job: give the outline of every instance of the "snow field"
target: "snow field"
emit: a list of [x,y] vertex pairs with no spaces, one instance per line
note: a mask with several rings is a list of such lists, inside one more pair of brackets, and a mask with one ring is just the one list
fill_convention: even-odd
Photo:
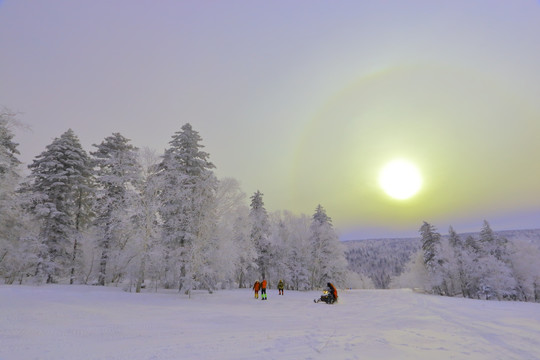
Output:
[[276,290],[268,290],[268,301],[254,300],[252,291],[246,289],[219,291],[213,294],[195,292],[190,298],[175,291],[137,294],[125,292],[119,288],[54,285],[50,286],[0,286],[0,359],[239,359],[265,358],[272,359],[451,359],[540,359],[540,305],[532,303],[482,301],[425,295],[406,290],[356,290],[340,292],[340,301],[337,305],[315,304],[312,299],[320,296],[321,292],[302,292],[286,291],[284,296],[279,296]]

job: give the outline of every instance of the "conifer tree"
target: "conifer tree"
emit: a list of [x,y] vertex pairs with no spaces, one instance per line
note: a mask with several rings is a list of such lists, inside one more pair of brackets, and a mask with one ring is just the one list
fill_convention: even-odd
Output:
[[344,251],[339,242],[339,239],[333,227],[331,218],[326,214],[326,210],[320,205],[318,205],[312,217],[312,221],[310,227],[310,238],[312,257],[310,266],[311,288],[324,287],[327,282],[332,282],[337,285],[343,285],[347,275],[347,263]]
[[441,235],[436,230],[434,226],[424,221],[424,222],[420,229],[424,264],[430,277],[432,290],[439,294],[443,294],[447,293],[445,288],[444,277],[442,270],[442,266],[445,260],[441,256]]
[[33,195],[31,209],[40,221],[40,229],[39,238],[46,250],[40,254],[40,259],[36,273],[45,277],[48,283],[55,282],[57,276],[66,275],[66,270],[70,268],[70,283],[74,282],[75,268],[78,258],[80,233],[87,225],[91,218],[92,169],[88,155],[81,146],[78,137],[70,129],[56,139],[28,166],[31,170],[29,190]]
[[175,283],[187,293],[198,286],[212,290],[213,284],[207,257],[211,255],[212,249],[211,242],[215,240],[214,236],[215,224],[215,195],[217,187],[217,180],[212,170],[215,166],[209,161],[209,154],[201,150],[204,146],[200,143],[202,139],[197,131],[193,130],[191,125],[188,123],[182,126],[181,131],[175,133],[166,150],[161,163],[159,174],[163,188],[161,192],[162,207],[160,212],[163,220],[163,240],[168,252],[167,256],[168,266],[167,272],[169,276],[167,280],[169,284]]
[[19,178],[18,167],[21,163],[17,157],[20,153],[17,148],[18,144],[13,141],[14,134],[11,128],[17,124],[14,113],[6,109],[0,110],[0,181],[4,182],[10,178]]
[[250,211],[251,231],[250,236],[257,250],[257,263],[259,272],[261,279],[265,279],[267,277],[270,264],[270,260],[271,252],[269,239],[270,233],[270,226],[268,214],[264,206],[263,195],[258,189],[251,197]]
[[488,299],[496,298],[501,299],[506,298],[515,299],[517,295],[517,284],[512,271],[510,260],[506,245],[508,241],[504,238],[496,235],[491,228],[488,222],[484,220],[479,239],[480,253],[479,263],[481,272],[479,291],[481,297]]
[[451,274],[459,284],[460,289],[463,296],[466,296],[466,283],[464,271],[463,266],[463,258],[464,245],[461,239],[451,225],[449,228],[449,236],[448,241],[449,245],[452,250],[452,270]]
[[491,228],[489,222],[484,219],[483,225],[480,232],[480,243],[484,253],[492,255],[498,260],[506,262],[508,261],[507,243],[508,241],[503,237],[496,235]]

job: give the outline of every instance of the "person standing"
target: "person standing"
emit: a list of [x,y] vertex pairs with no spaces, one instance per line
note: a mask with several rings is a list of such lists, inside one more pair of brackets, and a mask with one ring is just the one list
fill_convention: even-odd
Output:
[[285,295],[283,294],[284,290],[284,284],[283,280],[280,279],[278,283],[278,287],[279,295]]
[[261,300],[267,300],[266,287],[267,289],[267,282],[264,278],[261,284]]
[[255,293],[255,299],[258,299],[259,295],[260,286],[260,282],[257,279],[254,284],[253,289]]

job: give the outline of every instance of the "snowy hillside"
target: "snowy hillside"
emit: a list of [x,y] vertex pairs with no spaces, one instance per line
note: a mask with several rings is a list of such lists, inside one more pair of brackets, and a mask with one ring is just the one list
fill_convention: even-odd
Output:
[[145,293],[139,294],[123,292],[120,288],[82,286],[50,285],[38,287],[18,286],[0,286],[0,360],[23,359],[123,359],[136,360],[141,359],[374,359],[540,359],[540,305],[531,303],[483,301],[425,295],[406,290],[363,290],[341,291],[339,305],[314,304],[312,300],[320,294],[316,292],[286,292],[284,296],[278,296],[276,291],[269,290],[268,301],[255,300],[249,290],[228,290],[214,293],[195,292],[190,299],[175,292]]

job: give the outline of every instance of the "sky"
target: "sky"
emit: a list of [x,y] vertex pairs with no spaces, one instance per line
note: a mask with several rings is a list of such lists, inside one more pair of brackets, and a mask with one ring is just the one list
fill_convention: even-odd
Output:
[[[188,122],[198,131],[219,178],[236,177],[248,197],[260,189],[268,211],[287,210],[297,214],[313,214],[318,203],[325,208],[342,240],[416,236],[423,221],[428,221],[445,234],[451,224],[457,232],[477,231],[487,219],[494,230],[540,228],[540,40],[540,1],[498,1],[282,1],[81,1],[57,0],[37,2],[6,0],[0,2],[0,105],[18,113],[18,118],[31,129],[15,131],[22,161],[27,165],[55,139],[71,127],[87,151],[113,133],[118,131],[139,148],[147,147],[162,153],[174,133]],[[423,186],[413,198],[398,201],[387,196],[377,184],[378,173],[386,163],[399,157],[415,164],[423,177]]]

